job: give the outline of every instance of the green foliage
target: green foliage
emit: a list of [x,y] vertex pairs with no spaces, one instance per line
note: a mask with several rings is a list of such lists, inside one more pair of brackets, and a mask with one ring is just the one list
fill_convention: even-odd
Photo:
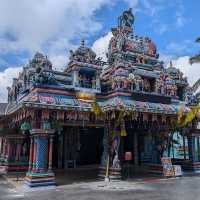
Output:
[[[190,64],[199,63],[200,63],[200,54],[198,54],[196,55],[192,57],[191,57],[189,61],[190,61]],[[197,43],[200,43],[200,38],[199,36],[196,40]]]
[[199,36],[196,40],[197,43],[200,43],[200,38]]

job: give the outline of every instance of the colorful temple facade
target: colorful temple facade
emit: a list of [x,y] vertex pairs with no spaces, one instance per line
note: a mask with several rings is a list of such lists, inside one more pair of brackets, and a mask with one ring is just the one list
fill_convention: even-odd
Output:
[[[85,47],[84,41],[81,41],[80,47],[74,51],[70,51],[69,63],[63,72],[53,70],[51,62],[42,53],[36,53],[32,60],[24,67],[18,78],[13,79],[12,87],[8,87],[8,103],[1,104],[0,119],[0,172],[27,171],[25,183],[30,186],[56,185],[53,169],[65,169],[71,166],[76,167],[83,165],[97,164],[100,168],[99,175],[108,175],[112,178],[120,178],[128,155],[132,165],[143,166],[148,166],[150,170],[159,170],[160,160],[164,155],[172,157],[174,162],[181,163],[184,169],[196,169],[200,160],[199,135],[194,131],[176,129],[176,124],[180,107],[184,107],[183,113],[187,113],[195,102],[193,95],[189,92],[187,80],[180,71],[172,66],[165,68],[164,63],[160,61],[156,46],[150,38],[136,36],[133,28],[134,18],[131,9],[124,12],[118,19],[118,26],[112,29],[113,36],[109,43],[106,63],[89,48]],[[168,139],[173,134],[173,140]],[[180,142],[174,142],[177,137]]]

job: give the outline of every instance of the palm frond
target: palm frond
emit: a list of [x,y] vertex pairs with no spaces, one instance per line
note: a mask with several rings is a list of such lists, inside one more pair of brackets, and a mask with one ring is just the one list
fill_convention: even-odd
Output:
[[200,54],[195,56],[194,56],[190,58],[189,62],[191,63],[189,64],[200,63]]
[[199,36],[196,40],[197,43],[200,43],[200,38]]

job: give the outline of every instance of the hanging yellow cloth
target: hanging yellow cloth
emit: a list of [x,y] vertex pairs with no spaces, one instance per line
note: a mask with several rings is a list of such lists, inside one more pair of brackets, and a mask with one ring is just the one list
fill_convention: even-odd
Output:
[[188,113],[184,121],[184,125],[186,125],[191,122],[192,122],[195,117],[196,117],[198,112],[199,112],[200,109],[199,106],[194,106],[196,107],[191,108],[190,112]]
[[178,122],[177,120],[178,125],[182,126],[183,125],[185,120],[184,109],[184,105],[180,106],[180,108],[178,112]]
[[121,130],[120,134],[122,137],[126,137],[127,135],[127,134],[125,126],[125,122],[126,121],[122,120],[121,125]]
[[99,116],[97,115],[103,114],[103,111],[96,101],[94,101],[92,105],[92,110],[95,114],[95,115]]

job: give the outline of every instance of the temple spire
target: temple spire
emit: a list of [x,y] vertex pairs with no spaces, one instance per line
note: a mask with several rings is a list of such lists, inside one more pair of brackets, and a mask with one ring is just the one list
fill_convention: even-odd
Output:
[[124,28],[125,27],[132,28],[133,22],[134,24],[134,19],[135,19],[133,14],[132,13],[132,8],[129,8],[129,10],[124,11],[122,15],[120,17],[119,15],[118,22],[118,27]]
[[81,39],[80,43],[80,47],[82,47],[82,49],[85,45],[85,43],[84,39]]
[[173,65],[172,60],[170,60],[170,66],[172,69]]

